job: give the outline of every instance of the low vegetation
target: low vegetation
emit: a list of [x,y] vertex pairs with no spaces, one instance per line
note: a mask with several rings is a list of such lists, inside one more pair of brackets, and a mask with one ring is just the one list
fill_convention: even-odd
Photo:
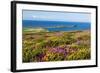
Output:
[[[22,54],[23,62],[38,62],[53,61],[62,61],[67,60],[65,61],[76,60],[86,60],[91,58],[91,53],[90,44],[91,46],[90,41],[90,31],[88,30],[81,31],[77,31],[63,32],[65,31],[57,32],[44,32],[44,30],[42,31],[37,32],[36,30],[33,30],[26,32],[28,31],[23,31],[23,45]],[[36,31],[36,33],[31,33],[29,32],[34,32]]]

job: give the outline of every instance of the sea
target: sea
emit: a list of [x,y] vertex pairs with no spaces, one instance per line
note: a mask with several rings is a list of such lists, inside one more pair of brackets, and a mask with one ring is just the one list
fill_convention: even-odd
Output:
[[[77,31],[86,30],[90,30],[91,28],[91,23],[89,22],[71,22],[65,21],[67,22],[63,21],[42,21],[28,20],[23,20],[22,23],[23,28],[28,28],[26,27],[30,28],[28,27],[35,28],[39,27],[47,29],[49,31]],[[58,26],[64,26],[66,27],[58,28],[51,28],[53,27],[57,27]],[[67,26],[68,26],[68,27],[67,28]],[[70,26],[71,26],[71,27],[70,28]],[[72,26],[73,26],[73,27],[72,28]],[[49,27],[50,27],[50,28],[49,29]]]

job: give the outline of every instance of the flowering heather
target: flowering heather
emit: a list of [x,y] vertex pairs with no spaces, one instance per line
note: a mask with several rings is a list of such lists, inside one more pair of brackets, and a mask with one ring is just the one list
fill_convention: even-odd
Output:
[[44,61],[43,60],[42,58],[46,55],[44,54],[38,54],[37,56],[36,54],[36,58],[40,61]]
[[66,55],[67,53],[66,49],[65,49],[62,47],[54,47],[56,48],[51,48],[50,51],[54,53],[61,53]]

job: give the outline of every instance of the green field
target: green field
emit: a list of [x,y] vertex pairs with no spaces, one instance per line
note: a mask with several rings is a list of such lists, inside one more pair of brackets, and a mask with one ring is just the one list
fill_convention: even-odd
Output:
[[66,32],[68,31],[54,32],[50,32],[45,29],[39,28],[34,29],[30,28],[31,29],[26,28],[24,30],[23,28],[23,32],[22,37],[23,35],[22,43],[23,47],[22,52],[22,61],[27,63],[28,62],[39,62],[58,61],[62,61],[79,60],[84,60],[91,59],[91,50],[90,46],[91,41],[90,30],[78,31],[74,31]]

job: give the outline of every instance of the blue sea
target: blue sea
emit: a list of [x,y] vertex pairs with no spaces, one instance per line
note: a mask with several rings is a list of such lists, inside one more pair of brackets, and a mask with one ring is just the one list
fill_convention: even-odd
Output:
[[[28,20],[24,20],[22,21],[23,27],[27,27],[25,28],[30,27],[34,27],[32,28],[39,27],[44,28],[48,30],[49,31],[71,31],[80,30],[78,31],[83,30],[89,30],[91,27],[91,23],[85,22],[69,22],[55,21],[38,21]],[[68,28],[69,27],[57,28],[47,28],[50,27],[56,27],[57,26],[76,26],[74,27],[70,27]]]

